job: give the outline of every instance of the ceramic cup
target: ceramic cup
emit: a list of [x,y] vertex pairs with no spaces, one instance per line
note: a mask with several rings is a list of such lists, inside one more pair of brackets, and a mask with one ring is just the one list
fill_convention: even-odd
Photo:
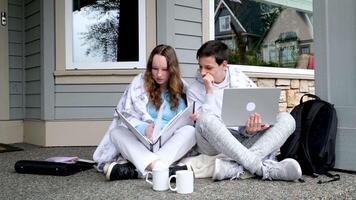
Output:
[[[169,172],[168,168],[162,167],[158,168],[155,168],[151,171],[153,172],[148,172],[146,176],[146,182],[150,183],[152,186],[153,190],[158,191],[163,191],[168,190],[169,186],[168,185]],[[152,181],[149,180],[150,175],[150,173],[152,177]]]
[[[193,172],[188,170],[180,170],[176,172],[176,175],[173,175],[169,177],[169,186],[170,190],[175,191],[178,193],[182,194],[186,194],[191,193],[194,191],[194,179]],[[174,188],[172,188],[171,183],[171,179],[175,177],[176,179],[176,187]]]

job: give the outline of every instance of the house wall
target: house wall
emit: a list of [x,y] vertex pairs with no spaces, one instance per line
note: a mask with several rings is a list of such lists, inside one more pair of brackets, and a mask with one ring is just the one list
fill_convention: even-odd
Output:
[[5,143],[24,142],[24,133],[26,130],[24,127],[23,119],[40,119],[41,103],[40,95],[41,93],[40,82],[41,84],[40,71],[41,62],[40,53],[40,0],[12,0],[8,2],[8,41],[9,52],[8,50],[9,61],[9,120],[0,122],[0,141]]
[[24,86],[24,32],[24,2],[21,0],[14,1],[8,1],[8,28],[9,58],[9,93],[10,103],[9,116],[10,120],[23,119],[24,115],[24,108],[25,103],[24,94],[25,87]]
[[25,77],[25,119],[41,119],[41,23],[40,0],[24,0],[24,13],[25,25],[24,23],[25,41],[24,53],[25,59],[25,69],[24,73]]
[[[112,118],[113,110],[125,89],[130,81],[117,73],[113,75],[128,81],[106,83],[100,82],[83,83],[79,82],[56,82],[54,78],[56,57],[55,50],[55,18],[54,14],[55,6],[55,0],[25,0],[21,1],[12,1],[11,5],[17,9],[12,8],[12,16],[16,16],[15,13],[23,13],[23,22],[12,23],[20,26],[18,32],[22,32],[22,38],[13,34],[9,44],[15,46],[22,43],[22,47],[12,52],[23,52],[17,60],[11,55],[12,62],[11,66],[15,66],[14,75],[11,83],[22,89],[13,95],[22,95],[22,106],[18,105],[20,109],[26,110],[26,114],[16,115],[20,119],[24,119],[24,141],[31,143],[46,146],[79,145],[96,145],[100,140]],[[194,76],[198,67],[195,55],[198,48],[208,37],[204,36],[206,29],[203,23],[203,7],[207,5],[201,0],[177,0],[173,1],[157,0],[156,25],[156,44],[164,43],[171,45],[176,49],[184,78],[189,82]],[[272,82],[278,87],[282,87],[286,91],[290,89],[296,91],[295,80],[287,82],[283,77],[274,78],[268,77],[257,77],[251,74],[255,81],[262,86]],[[12,96],[12,106],[17,101]],[[22,64],[24,73],[19,73]],[[13,17],[13,21],[22,17]],[[14,78],[21,75],[21,80]],[[304,93],[302,91],[298,91],[294,94]],[[290,83],[288,87],[286,82]],[[286,111],[289,104],[287,103]]]
[[162,43],[171,45],[175,48],[179,60],[182,73],[184,78],[185,78],[189,81],[195,74],[197,68],[195,56],[197,50],[203,42],[202,7],[203,3],[202,0],[177,0],[173,1],[157,0],[157,45]]
[[174,31],[175,29],[174,38],[175,42],[173,46],[175,47],[182,71],[183,77],[189,81],[190,78],[194,77],[197,68],[196,53],[201,45],[203,40],[202,36],[203,32],[202,19],[202,0],[176,0],[174,6]]
[[[31,143],[45,146],[88,145],[97,145],[108,126],[112,118],[113,110],[125,89],[130,82],[130,76],[138,72],[137,71],[127,72],[123,71],[120,75],[121,70],[116,71],[112,70],[112,74],[105,74],[103,77],[108,77],[106,82],[102,77],[99,82],[92,81],[100,79],[90,76],[102,74],[104,71],[90,72],[89,77],[87,72],[83,72],[85,77],[84,82],[78,81],[76,76],[65,71],[55,71],[58,66],[57,59],[64,59],[54,52],[60,49],[52,49],[57,42],[62,42],[63,38],[57,41],[59,34],[55,34],[56,29],[52,26],[56,20],[53,14],[56,6],[63,5],[54,0],[40,0],[41,18],[40,34],[42,39],[40,43],[41,52],[38,66],[42,66],[36,74],[39,78],[38,89],[40,90],[38,103],[42,107],[38,111],[41,121],[26,119],[24,125],[24,141]],[[194,75],[197,68],[195,57],[195,52],[200,46],[203,40],[202,13],[202,0],[187,1],[187,0],[167,1],[156,0],[157,9],[154,7],[155,21],[148,17],[148,29],[154,28],[154,33],[150,30],[147,34],[151,35],[155,33],[153,46],[150,38],[148,47],[152,48],[157,44],[165,43],[175,47],[178,57],[179,57],[183,75],[189,81]],[[55,79],[48,78],[54,75]],[[113,81],[112,77],[119,81]],[[54,37],[55,42],[51,41]],[[130,73],[128,77],[126,73]]]
[[54,116],[56,120],[61,119],[110,119],[113,114],[113,109],[116,105],[124,90],[127,86],[127,84],[109,84],[91,85],[87,84],[75,85],[68,84],[70,85],[55,85],[55,116]]
[[[201,0],[194,0],[190,1],[186,0],[166,1],[157,3],[157,31],[161,31],[157,35],[157,44],[164,43],[172,45],[176,50],[177,55],[180,61],[183,77],[189,79],[193,77],[197,68],[195,56],[197,50],[200,46],[202,42],[202,4]],[[56,84],[54,93],[55,97],[54,111],[54,120],[65,120],[78,119],[83,120],[92,119],[110,120],[113,114],[113,110],[128,84]]]

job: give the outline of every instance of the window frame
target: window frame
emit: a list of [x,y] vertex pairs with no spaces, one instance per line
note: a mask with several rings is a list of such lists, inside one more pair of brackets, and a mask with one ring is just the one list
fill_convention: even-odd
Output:
[[139,57],[138,61],[124,62],[106,62],[88,63],[82,64],[73,62],[73,46],[72,37],[73,39],[72,30],[73,25],[72,14],[72,4],[73,6],[72,0],[65,0],[65,41],[66,47],[65,60],[65,66],[66,70],[84,70],[93,69],[97,70],[118,69],[144,69],[146,60],[146,0],[138,0],[139,10],[138,9],[139,17],[139,32],[138,30],[139,38]]
[[[230,15],[226,15],[224,16],[220,16],[219,19],[219,31],[221,32],[230,31],[231,29],[231,17]],[[226,23],[226,19],[228,19],[229,23]],[[227,28],[223,28],[223,26],[226,26],[227,24]],[[220,23],[223,21],[224,21],[224,24]]]

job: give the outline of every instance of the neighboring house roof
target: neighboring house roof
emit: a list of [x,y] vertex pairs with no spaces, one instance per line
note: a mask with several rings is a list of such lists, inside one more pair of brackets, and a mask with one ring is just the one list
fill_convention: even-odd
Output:
[[[276,42],[285,42],[293,40],[308,41],[313,41],[313,36],[310,29],[311,28],[310,23],[304,13],[299,12],[294,9],[287,8],[283,10],[275,21],[266,35],[262,43],[265,44],[270,44]],[[290,22],[293,21],[293,23]]]
[[[245,34],[254,36],[261,37],[265,34],[264,26],[265,22],[262,16],[264,15],[266,11],[262,9],[274,9],[276,6],[272,5],[263,4],[263,7],[260,2],[241,0],[239,3],[233,2],[230,0],[220,0],[215,10],[215,21],[221,16],[230,15],[232,19],[232,24],[237,32],[244,32]],[[218,32],[217,35],[228,34],[225,32]]]
[[[246,30],[229,7],[225,2],[224,0],[220,0],[220,1],[214,12],[215,20],[217,20],[217,16],[220,16],[221,12],[225,9],[229,12],[229,14],[232,18],[233,19],[232,24],[235,28],[236,31],[241,32],[246,32]],[[237,2],[241,3],[240,1]]]

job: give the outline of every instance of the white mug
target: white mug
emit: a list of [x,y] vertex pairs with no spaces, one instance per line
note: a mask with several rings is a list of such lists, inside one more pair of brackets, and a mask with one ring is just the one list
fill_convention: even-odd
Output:
[[[188,170],[178,170],[180,171],[176,171],[176,175],[173,175],[169,177],[169,186],[170,190],[175,191],[178,193],[185,194],[192,193],[194,190],[194,179],[193,172]],[[171,179],[175,177],[176,179],[176,187],[174,188],[171,187]]]
[[[164,191],[169,189],[168,184],[169,172],[168,168],[163,167],[161,168],[155,168],[151,171],[153,172],[148,172],[146,176],[146,182],[150,183],[152,186],[153,190],[158,191]],[[149,175],[151,174],[152,176],[152,181],[149,180]]]

